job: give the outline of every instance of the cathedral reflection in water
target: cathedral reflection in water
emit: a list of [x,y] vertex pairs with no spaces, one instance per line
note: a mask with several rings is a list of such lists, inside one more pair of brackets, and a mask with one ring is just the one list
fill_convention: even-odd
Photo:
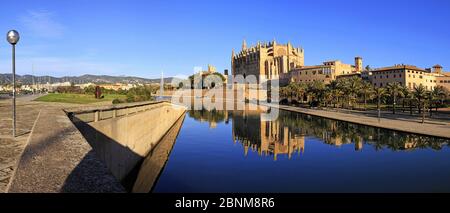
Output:
[[279,154],[287,154],[289,159],[295,154],[300,154],[304,152],[305,144],[305,135],[299,130],[301,129],[283,125],[279,120],[273,121],[261,121],[260,115],[260,111],[236,111],[232,113],[232,134],[234,143],[242,143],[244,150],[244,154],[247,155],[249,151],[256,152],[261,156],[272,156],[276,161]]
[[280,111],[280,115],[276,121],[262,121],[260,112],[268,110],[259,108],[258,110],[226,111],[221,111],[193,110],[189,112],[189,116],[201,122],[209,122],[209,128],[215,128],[221,121],[232,125],[232,139],[233,143],[240,143],[243,147],[243,152],[245,156],[250,152],[254,152],[263,157],[273,157],[274,161],[281,155],[286,155],[290,159],[296,155],[302,155],[305,151],[305,141],[309,141],[308,137],[333,146],[339,147],[346,144],[353,144],[355,151],[362,151],[364,144],[369,144],[377,150],[386,149],[397,151],[408,151],[416,149],[430,148],[438,150],[444,146],[449,144],[448,140],[398,132],[340,121],[321,118],[318,117],[284,111]]

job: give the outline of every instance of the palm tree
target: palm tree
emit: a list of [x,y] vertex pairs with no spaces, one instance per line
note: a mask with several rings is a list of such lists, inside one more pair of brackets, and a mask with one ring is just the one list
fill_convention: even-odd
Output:
[[[432,91],[433,94],[435,98],[439,100],[439,104],[442,105],[443,105],[444,101],[446,98],[448,94],[448,90],[447,92],[446,89],[442,86],[436,86]],[[438,104],[436,104],[436,113],[438,109]]]
[[[430,117],[432,117],[432,112],[433,104],[437,99],[438,98],[436,93],[433,88],[432,90],[427,92],[427,95],[426,99],[427,99]],[[436,102],[436,105],[436,112],[438,107],[437,103]]]
[[333,90],[328,87],[326,87],[324,91],[324,95],[323,96],[325,103],[325,107],[329,107],[327,106],[332,103],[335,98],[333,95]]
[[403,92],[403,88],[399,82],[394,82],[392,83],[388,83],[387,88],[388,92],[392,98],[393,100],[393,114],[395,114],[396,105],[397,97],[402,97],[404,96]]
[[363,97],[364,103],[364,110],[366,110],[367,106],[367,99],[370,99],[373,94],[373,87],[371,83],[366,81],[365,81],[361,84],[360,93]]
[[427,96],[427,91],[423,85],[421,83],[418,87],[414,87],[414,91],[413,92],[414,96],[418,103],[419,113],[419,114],[422,113],[422,123],[424,123],[425,115],[425,104]]
[[295,90],[297,101],[298,101],[303,103],[304,97],[305,94],[307,89],[307,85],[303,83],[299,83],[294,87],[295,89]]
[[352,107],[353,109],[353,102],[355,102],[357,97],[358,92],[360,91],[361,83],[361,78],[356,77],[352,77],[354,78],[344,80],[344,86],[345,94],[347,95],[348,105]]
[[288,99],[289,93],[289,88],[287,87],[281,87],[280,90],[280,95],[284,100],[284,98]]
[[287,86],[288,98],[289,102],[292,102],[296,89],[296,85],[295,83],[291,83]]
[[377,107],[378,115],[378,119],[380,122],[381,112],[381,108],[380,110],[381,104],[381,99],[385,97],[387,93],[386,89],[381,87],[377,87],[379,88],[375,88],[374,93],[374,95],[377,99]]
[[410,107],[410,113],[412,114],[411,100],[412,98],[411,92],[408,87],[403,86],[402,89],[403,96],[402,101],[402,109],[404,113],[405,111],[406,102],[408,102]]
[[319,81],[313,81],[313,82],[308,84],[307,91],[309,98],[310,106],[311,104],[312,106],[313,102],[317,101],[319,105],[323,100],[323,93],[325,89],[325,86],[323,82]]
[[327,89],[328,87],[330,91],[333,98],[333,107],[336,108],[336,104],[339,103],[341,96],[342,98],[343,92],[340,86],[340,82],[338,81],[333,81],[329,84],[327,85]]

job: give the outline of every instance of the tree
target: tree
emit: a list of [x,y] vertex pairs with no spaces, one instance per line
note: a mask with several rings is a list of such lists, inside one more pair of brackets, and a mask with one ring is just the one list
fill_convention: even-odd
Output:
[[392,83],[388,83],[387,88],[387,90],[389,94],[393,101],[392,106],[393,104],[393,114],[395,114],[396,106],[397,97],[404,97],[403,90],[403,88],[399,82],[394,82]]
[[367,106],[367,100],[371,98],[373,94],[374,90],[374,89],[371,83],[366,81],[365,81],[361,83],[360,94],[362,95],[364,103],[364,110],[366,110]]
[[357,96],[360,91],[361,86],[362,82],[361,78],[355,76],[353,77],[344,81],[345,89],[344,89],[346,93],[349,106],[351,106],[353,109],[353,103],[355,103],[357,98]]
[[307,90],[307,85],[303,83],[296,83],[295,87],[294,88],[294,89],[296,96],[297,101],[302,102],[303,102],[304,96]]
[[434,106],[436,106],[436,113],[438,109],[438,104],[439,103],[439,105],[443,105],[444,104],[444,100],[446,99],[448,95],[448,91],[442,86],[436,86],[432,91],[434,98],[436,98],[439,102]]
[[324,94],[323,96],[325,104],[325,107],[329,107],[327,106],[332,103],[332,102],[335,98],[333,96],[332,90],[328,87],[327,86],[324,90]]
[[333,107],[336,108],[336,104],[338,104],[340,100],[343,95],[343,92],[341,88],[340,83],[339,81],[332,81],[331,83],[326,86],[330,91],[331,95],[333,98],[333,100],[331,102],[333,103]]
[[377,99],[377,105],[378,115],[378,119],[380,119],[381,115],[381,100],[386,96],[387,92],[385,88],[379,87],[374,90],[374,95]]
[[427,91],[423,85],[421,83],[418,87],[414,87],[414,91],[413,92],[414,96],[418,103],[419,113],[419,114],[422,113],[422,123],[424,123],[425,115],[425,108],[427,96]]
[[320,106],[323,100],[323,93],[325,89],[325,86],[323,82],[319,81],[313,81],[313,82],[308,84],[307,90],[306,90],[309,97],[308,99],[309,99],[310,106],[316,105],[316,104]]
[[280,90],[280,95],[283,99],[287,99],[289,94],[288,88],[286,87],[281,87]]
[[366,71],[370,71],[371,69],[371,68],[368,64],[365,68]]
[[402,99],[403,111],[405,111],[405,101],[408,101],[408,103],[410,111],[410,115],[412,115],[412,102],[414,99],[412,91],[408,88],[404,86],[402,88],[403,97],[405,97]]

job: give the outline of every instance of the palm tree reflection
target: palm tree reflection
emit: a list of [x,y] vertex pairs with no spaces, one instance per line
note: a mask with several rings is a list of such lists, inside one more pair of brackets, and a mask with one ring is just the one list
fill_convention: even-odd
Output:
[[284,111],[280,111],[280,115],[276,121],[261,121],[260,111],[254,110],[237,111],[199,110],[190,110],[189,116],[202,122],[206,121],[210,123],[210,127],[214,127],[219,123],[232,121],[232,138],[234,143],[242,143],[244,150],[244,155],[247,155],[249,151],[257,152],[259,156],[272,156],[276,161],[278,155],[288,155],[289,160],[294,155],[301,155],[305,150],[305,138],[309,137],[320,139],[323,143],[338,147],[347,144],[354,144],[355,151],[359,151],[363,149],[364,145],[371,145],[376,150],[409,151],[419,149],[428,149],[439,150],[450,144],[447,139],[418,135],[395,131],[383,129],[323,118],[297,113]]

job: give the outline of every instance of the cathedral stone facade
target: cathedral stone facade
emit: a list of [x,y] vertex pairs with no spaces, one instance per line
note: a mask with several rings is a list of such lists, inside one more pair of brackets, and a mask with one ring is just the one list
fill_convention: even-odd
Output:
[[283,73],[287,73],[295,68],[304,66],[304,52],[303,48],[293,47],[290,43],[286,44],[277,44],[275,40],[268,43],[264,43],[258,42],[256,46],[248,47],[244,39],[241,51],[236,54],[233,49],[231,61],[232,73],[235,77],[237,75],[248,76],[253,75],[257,78],[258,82],[263,82],[267,80],[279,79]]

